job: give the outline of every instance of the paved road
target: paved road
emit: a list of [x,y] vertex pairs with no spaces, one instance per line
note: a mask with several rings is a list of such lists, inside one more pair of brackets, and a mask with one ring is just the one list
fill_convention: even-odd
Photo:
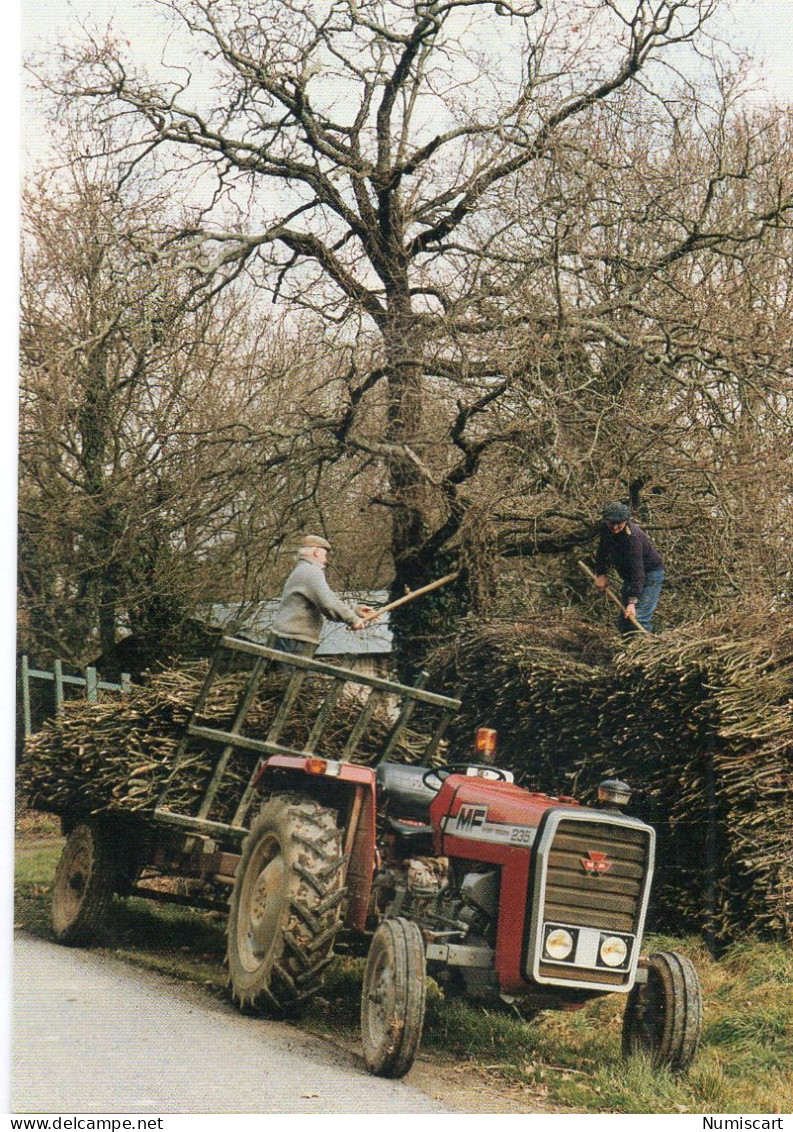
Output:
[[14,945],[14,1006],[12,1048],[12,1112],[61,1113],[441,1113],[450,1111],[407,1084],[370,1077],[359,1058],[281,1023],[243,1016],[233,1006],[210,998],[201,991],[91,952],[67,948],[19,934]]

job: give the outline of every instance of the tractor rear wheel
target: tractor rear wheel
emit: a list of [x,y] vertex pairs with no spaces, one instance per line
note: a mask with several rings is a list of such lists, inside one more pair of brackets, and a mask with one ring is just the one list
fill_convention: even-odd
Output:
[[676,952],[656,952],[646,959],[647,982],[635,985],[629,994],[624,1017],[622,1037],[623,1055],[627,1057],[639,1051],[649,1054],[654,1067],[667,1067],[676,1072],[684,1071],[691,1064],[699,1043],[702,1015],[700,983],[693,963],[686,957]]
[[383,921],[374,934],[368,953],[363,982],[361,1006],[361,1029],[365,1062],[370,1072],[379,1076],[395,1078],[404,1076],[411,1067],[420,1043],[423,1027],[426,993],[426,967],[423,938],[417,924],[403,918],[391,918]]
[[340,924],[342,902],[345,895],[345,865],[336,811],[298,793],[283,793],[265,802],[244,843],[230,904],[227,938],[227,956],[232,994],[242,1007],[284,1013],[291,1011],[313,995],[320,988],[325,967],[331,962],[335,937]]
[[117,869],[113,842],[109,828],[99,821],[79,822],[68,836],[56,868],[52,895],[51,918],[55,938],[62,943],[70,945],[82,945],[91,941],[104,927],[115,887]]

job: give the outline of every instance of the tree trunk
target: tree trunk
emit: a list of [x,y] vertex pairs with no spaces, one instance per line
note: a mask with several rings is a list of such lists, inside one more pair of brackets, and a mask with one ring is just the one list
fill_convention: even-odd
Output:
[[[88,352],[83,397],[77,418],[81,437],[81,461],[86,495],[89,502],[86,518],[86,539],[90,564],[85,577],[85,614],[89,633],[98,633],[100,653],[106,653],[116,644],[117,571],[113,564],[116,549],[117,519],[108,497],[107,462],[113,429],[112,414],[112,393],[108,376],[108,361],[105,346],[101,343]],[[100,299],[103,258],[101,247],[97,247],[89,295],[89,324],[93,330],[102,323],[102,312]]]
[[388,359],[388,394],[386,439],[395,449],[389,459],[388,470],[390,494],[393,503],[392,550],[399,584],[419,584],[416,574],[419,552],[426,536],[425,502],[426,486],[417,461],[420,457],[420,436],[423,408],[423,376],[417,348],[417,335],[411,332],[408,320],[400,320],[397,326],[389,332],[386,347]]
[[[421,362],[421,336],[406,292],[391,300],[389,319],[383,330],[388,380],[386,440],[394,448],[388,460],[389,493],[392,503],[391,547],[394,567],[391,601],[430,580],[420,554],[427,532],[425,512],[426,484],[419,466],[423,409],[423,370]],[[410,615],[405,611],[397,610],[391,620],[400,670],[407,672],[417,645],[410,627],[415,620],[416,610],[409,605]]]
[[[389,486],[392,503],[392,523],[391,546],[395,571],[389,598],[394,600],[460,567],[459,554],[448,550],[445,539],[439,540],[431,528],[428,513],[431,486],[426,478],[426,452],[423,440],[424,376],[422,360],[423,330],[411,308],[407,288],[391,306],[391,316],[384,330],[388,378],[387,424],[386,439],[394,448],[388,463]],[[454,582],[394,611],[390,619],[398,673],[401,679],[412,682],[424,661],[427,651],[443,640],[451,622],[465,613],[470,603],[468,571],[463,569],[461,576]],[[450,531],[459,528],[460,515],[448,524]]]

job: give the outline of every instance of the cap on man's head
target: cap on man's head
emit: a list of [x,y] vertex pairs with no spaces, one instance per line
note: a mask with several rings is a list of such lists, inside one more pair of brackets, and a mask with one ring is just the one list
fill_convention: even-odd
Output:
[[608,504],[603,508],[602,515],[603,522],[610,524],[627,522],[630,517],[630,510],[625,504],[618,502],[613,502]]
[[331,549],[331,545],[329,541],[317,535],[305,535],[302,539],[300,544],[301,548],[312,548],[317,547],[329,550]]

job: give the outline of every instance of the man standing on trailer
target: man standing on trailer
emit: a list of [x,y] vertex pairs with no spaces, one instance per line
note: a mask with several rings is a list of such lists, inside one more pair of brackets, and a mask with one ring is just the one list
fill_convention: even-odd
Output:
[[365,628],[364,616],[374,611],[369,606],[361,605],[354,609],[345,603],[330,587],[324,575],[331,546],[327,539],[314,535],[307,535],[302,538],[298,554],[298,562],[287,579],[282,593],[280,606],[273,627],[276,637],[274,647],[282,652],[312,657],[319,643],[323,616],[330,620],[346,623],[353,631]]
[[602,526],[595,567],[596,577],[595,584],[601,591],[607,587],[606,569],[612,564],[623,580],[622,599],[627,615],[620,615],[616,626],[623,635],[637,630],[628,618],[633,618],[648,632],[652,633],[652,617],[658,602],[664,579],[663,559],[639,525],[631,518],[629,509],[624,503],[614,502],[604,506],[602,513]]

